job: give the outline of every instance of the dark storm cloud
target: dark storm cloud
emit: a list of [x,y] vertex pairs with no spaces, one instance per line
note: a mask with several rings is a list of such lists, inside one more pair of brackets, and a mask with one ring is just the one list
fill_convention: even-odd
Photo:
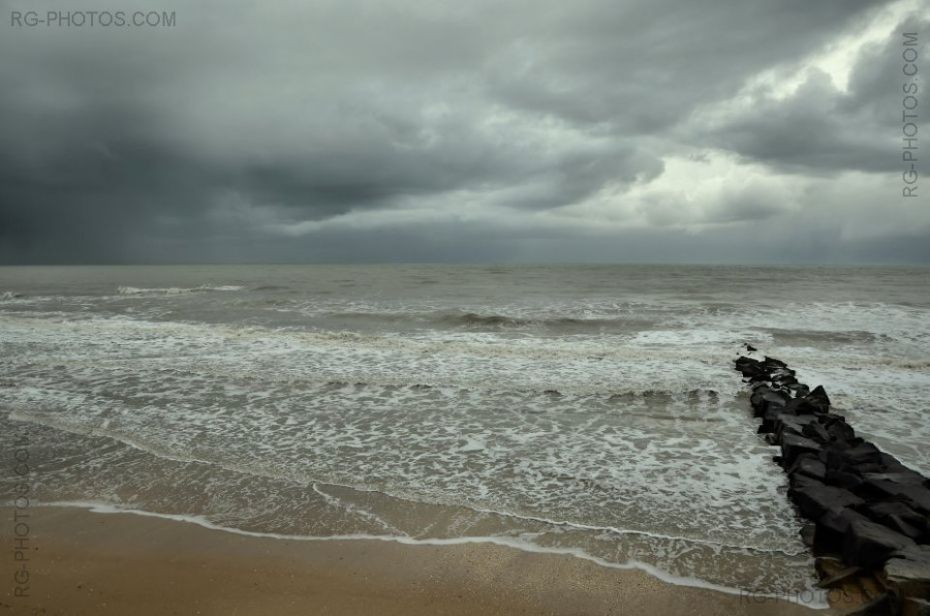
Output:
[[697,105],[730,96],[748,76],[775,63],[803,57],[862,16],[863,10],[883,3],[868,0],[815,2],[754,0],[747,2],[683,2],[669,0],[633,3],[590,1],[563,5],[563,10],[541,23],[538,38],[524,44],[523,56],[532,55],[538,59],[531,67],[514,74],[510,65],[494,82],[505,100],[531,109],[554,114],[573,122],[604,124],[628,134],[652,133],[677,122]]
[[[817,69],[810,70],[805,80],[795,92],[784,98],[761,95],[754,105],[742,112],[727,117],[709,133],[701,131],[696,134],[698,142],[715,144],[751,159],[799,173],[834,173],[850,170],[873,172],[892,172],[900,170],[902,86],[902,32],[928,33],[930,22],[910,16],[894,28],[894,35],[878,44],[867,45],[856,58],[845,90],[837,87],[829,74]],[[917,48],[920,57],[930,57],[930,37],[924,35]]]
[[[318,2],[262,6],[234,1],[219,9],[193,3],[154,7],[177,12],[177,27],[164,29],[5,28],[0,52],[0,262],[103,262],[233,260],[569,260],[587,254],[637,260],[627,249],[591,251],[592,234],[618,224],[614,237],[648,255],[662,248],[633,237],[661,239],[668,255],[707,260],[721,244],[707,232],[707,254],[695,248],[690,257],[673,247],[686,224],[724,226],[777,218],[793,207],[771,181],[736,182],[683,207],[675,190],[688,188],[685,179],[670,187],[669,156],[701,160],[707,146],[805,178],[842,170],[883,170],[879,132],[889,96],[886,85],[897,58],[888,56],[893,41],[862,55],[853,71],[848,93],[838,93],[816,73],[786,101],[767,101],[757,114],[694,126],[691,114],[735,96],[750,78],[767,68],[799,62],[845,32],[865,26],[886,3],[861,0],[715,2],[513,1],[448,5],[408,2]],[[865,119],[872,129],[857,133],[848,124]]]

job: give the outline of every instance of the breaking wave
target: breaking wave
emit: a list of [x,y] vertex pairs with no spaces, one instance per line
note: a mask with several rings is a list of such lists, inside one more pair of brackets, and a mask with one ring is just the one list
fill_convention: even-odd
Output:
[[178,295],[202,292],[231,292],[243,290],[244,287],[236,285],[220,285],[216,286],[204,285],[194,287],[162,287],[148,288],[128,286],[119,286],[116,292],[120,295],[132,296],[143,295]]

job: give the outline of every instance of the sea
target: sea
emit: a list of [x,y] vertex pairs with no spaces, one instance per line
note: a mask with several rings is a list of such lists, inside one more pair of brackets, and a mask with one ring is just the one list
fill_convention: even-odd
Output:
[[[811,554],[799,538],[800,519],[786,497],[786,480],[749,411],[747,388],[732,365],[747,343],[792,365],[802,383],[825,386],[836,408],[859,432],[913,468],[930,475],[930,268],[591,265],[226,265],[222,266],[0,267],[0,450],[29,456],[29,502],[159,515],[240,533],[310,540],[367,539],[440,544],[492,542],[530,551],[570,554],[609,567],[638,568],[674,583],[818,602]],[[24,480],[10,456],[0,469],[0,500],[11,505]]]

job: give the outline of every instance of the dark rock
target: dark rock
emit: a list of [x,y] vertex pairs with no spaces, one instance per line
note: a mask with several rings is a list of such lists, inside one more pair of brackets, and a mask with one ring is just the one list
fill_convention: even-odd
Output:
[[815,558],[815,569],[820,579],[827,578],[835,575],[847,567],[839,558],[832,556],[819,556]]
[[787,392],[780,390],[771,390],[763,394],[762,399],[766,404],[766,408],[779,407],[784,407],[791,398]]
[[803,543],[809,548],[814,545],[816,534],[816,524],[808,522],[803,524],[799,532]]
[[781,439],[781,447],[783,462],[786,468],[791,465],[798,456],[803,453],[810,453],[817,455],[821,450],[821,445],[814,441],[799,435],[792,433],[785,433]]
[[753,352],[757,351],[757,349],[749,344],[747,343],[745,346],[746,350],[749,352]]
[[930,564],[930,545],[921,545],[919,546],[906,548],[902,550],[897,551],[890,556],[893,558],[906,558],[924,563]]
[[923,542],[927,536],[927,532],[923,528],[921,524],[914,525],[901,516],[890,515],[881,523],[885,526],[908,537],[916,542]]
[[750,397],[750,405],[754,408],[760,406],[764,395],[773,391],[770,385],[766,384],[762,384],[753,387]]
[[886,582],[901,594],[930,600],[930,546],[914,546],[916,547],[893,553],[885,565],[884,576]]
[[930,616],[930,601],[914,597],[905,597],[901,602],[901,606],[900,610],[901,616]]
[[829,415],[821,418],[822,422],[831,438],[832,441],[847,442],[855,438],[855,433],[852,427],[847,424],[844,417],[835,415]]
[[822,412],[827,413],[831,405],[830,400],[825,390],[822,386],[817,386],[814,390],[809,393],[805,398],[809,403],[822,409]]
[[826,475],[824,480],[827,484],[847,489],[854,492],[863,482],[862,477],[857,473],[852,471],[833,469],[827,468]]
[[880,463],[886,470],[886,472],[898,472],[910,470],[906,467],[898,460],[893,456],[884,452],[880,453]]
[[744,377],[748,378],[752,381],[769,381],[769,376],[761,367],[755,366],[743,366],[740,370]]
[[876,521],[881,522],[885,517],[892,516],[897,516],[911,524],[918,526],[925,525],[930,526],[930,520],[925,516],[915,511],[905,503],[897,500],[886,500],[888,501],[872,502],[868,503],[861,511]]
[[786,433],[793,433],[799,436],[803,436],[804,427],[809,423],[816,421],[816,417],[812,416],[799,416],[782,413],[777,414],[773,422],[773,431],[780,443]]
[[793,385],[797,383],[796,375],[795,371],[785,368],[776,368],[770,372],[770,378],[772,382],[777,384],[780,386],[784,386]]
[[735,362],[736,369],[743,374],[745,378],[768,377],[768,372],[764,367],[762,363],[757,360],[743,356],[740,356]]
[[797,473],[816,479],[820,481],[824,481],[826,473],[826,468],[823,462],[815,455],[811,453],[806,453],[798,456],[787,470],[788,475],[793,475]]
[[[761,419],[759,430],[769,444],[780,444],[781,454],[772,458],[785,469],[789,477],[788,495],[802,516],[817,523],[806,523],[801,530],[802,540],[818,554],[842,554],[845,568],[834,567],[829,576],[821,570],[822,587],[829,588],[838,585],[861,584],[866,597],[877,597],[854,614],[895,613],[902,605],[898,600],[913,600],[909,605],[914,613],[927,607],[920,600],[930,602],[930,546],[918,545],[930,539],[930,480],[904,466],[897,459],[857,436],[843,416],[830,414],[831,401],[822,385],[812,389],[798,381],[796,373],[785,362],[766,356],[762,361],[742,356],[735,360],[736,368],[751,385],[750,403],[755,416]],[[870,571],[885,566],[886,586],[882,586]],[[757,349],[746,343],[746,349],[752,353]],[[818,569],[824,559],[818,558]]]
[[863,570],[859,567],[854,566],[852,567],[847,567],[828,577],[820,581],[817,586],[821,588],[832,588],[839,585],[860,574]]
[[897,496],[904,499],[911,507],[927,516],[930,516],[930,489],[923,485],[905,485],[898,491]]
[[801,475],[796,475],[792,478],[792,484],[787,493],[804,516],[812,520],[819,520],[826,512],[864,504],[863,500],[854,494],[844,489],[826,485],[818,480]]
[[[807,417],[798,418],[798,416],[785,412],[783,407],[769,406],[765,412],[761,415],[762,423],[761,421],[760,433],[773,433],[777,432],[778,425],[783,422],[791,423],[793,430],[796,434],[801,435],[801,430],[804,424],[804,421],[793,421],[796,419],[807,419]],[[781,440],[781,435],[779,435],[779,443]]]
[[783,416],[779,408],[770,408],[761,416],[762,420],[757,433],[771,433],[775,432],[775,427],[780,418]]
[[789,390],[793,393],[795,397],[804,397],[810,392],[810,388],[806,385],[802,383],[795,383],[789,386]]
[[867,473],[863,474],[863,478],[867,481],[889,481],[897,484],[923,486],[925,479],[921,474],[915,471],[903,467],[900,470],[896,469],[892,471],[886,472]]
[[795,398],[789,401],[785,406],[785,412],[792,413],[798,415],[821,414],[825,412],[819,405],[811,403],[811,401],[806,397]]
[[930,518],[916,511],[903,502],[895,500],[868,503],[859,510],[871,519],[903,534],[920,543],[925,542],[930,543]]
[[750,403],[753,408],[755,417],[763,417],[768,410],[784,408],[790,399],[787,393],[764,386],[756,389],[750,398]]
[[851,439],[842,441],[838,441],[831,443],[829,449],[839,452],[844,452],[865,443],[864,439],[860,437],[855,437]]
[[825,425],[819,421],[819,417],[817,417],[818,420],[808,422],[802,429],[802,435],[821,444],[825,444],[831,442],[832,438]]
[[869,463],[880,463],[881,459],[880,452],[877,447],[870,443],[862,441],[854,444],[850,442],[852,446],[846,447],[839,443],[833,443],[831,447],[827,449],[827,458],[825,461],[828,468],[844,470],[851,466],[859,466]]
[[786,363],[780,360],[765,356],[762,364],[770,370],[777,368],[786,368],[788,367]]
[[879,474],[883,473],[887,470],[881,461],[876,462],[870,462],[858,464],[851,468],[855,470],[855,472],[863,476],[867,474]]
[[863,522],[872,522],[869,518],[852,507],[845,507],[842,509],[832,509],[828,511],[817,520],[817,525],[836,532],[841,535],[845,535],[847,530],[849,530],[849,525],[856,521]]
[[845,616],[890,616],[898,613],[898,603],[896,598],[890,593],[886,592],[853,611],[845,613]]
[[908,474],[902,475],[901,481],[887,478],[890,475],[866,474],[863,479],[863,483],[856,489],[857,493],[866,498],[881,498],[886,499],[890,496],[905,503],[914,510],[924,515],[930,515],[930,490],[922,484],[907,482],[905,478],[914,476]]
[[911,539],[875,522],[854,519],[850,523],[845,533],[843,547],[843,558],[846,563],[871,568],[880,567],[893,552],[917,545]]
[[800,384],[797,379],[792,372],[792,374],[785,376],[780,377],[776,380],[773,380],[773,382],[784,388],[791,388]]
[[817,521],[817,528],[815,544],[815,549],[821,553],[841,553],[845,536],[852,522],[857,520],[866,522],[871,521],[867,517],[851,508],[827,510]]

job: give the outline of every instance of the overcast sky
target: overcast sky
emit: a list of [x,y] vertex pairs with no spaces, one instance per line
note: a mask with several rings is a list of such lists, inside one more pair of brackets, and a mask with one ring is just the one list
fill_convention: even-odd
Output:
[[[676,0],[470,0],[466,2],[317,0],[119,3],[122,10],[175,11],[174,28],[14,26],[11,11],[100,9],[75,2],[3,2],[3,29],[0,46],[0,263],[455,261],[930,263],[930,167],[921,162],[920,198],[902,198],[902,31],[919,32],[919,70],[930,75],[930,2],[845,0]],[[920,150],[930,159],[930,88],[920,81]]]

